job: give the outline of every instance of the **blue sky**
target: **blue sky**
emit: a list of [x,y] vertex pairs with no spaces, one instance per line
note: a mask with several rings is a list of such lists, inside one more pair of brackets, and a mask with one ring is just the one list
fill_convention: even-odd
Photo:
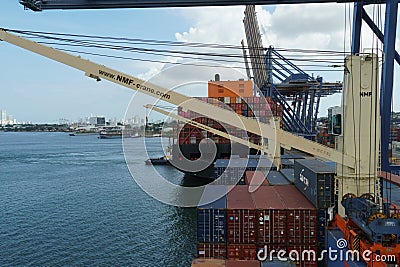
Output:
[[[121,87],[106,83],[96,83],[85,77],[83,73],[10,45],[3,42],[0,46],[0,54],[1,60],[0,69],[3,79],[0,86],[0,109],[4,109],[20,121],[27,120],[38,122],[57,122],[59,118],[77,119],[90,114],[122,118],[126,107],[133,93]],[[32,12],[23,8],[17,1],[4,1],[0,14],[0,27],[14,29],[19,29],[39,31],[76,33],[98,35],[106,35],[163,39],[172,40],[176,31],[184,31],[188,26],[188,21],[178,17],[173,10],[163,9],[119,10],[89,10]],[[137,65],[136,74],[146,71]],[[114,67],[118,67],[118,62],[113,62]],[[148,25],[157,25],[157,27],[152,27]],[[105,59],[100,60],[105,63]]]
[[[242,23],[244,7],[137,9],[47,11],[39,12],[24,10],[17,0],[3,2],[0,12],[0,27],[15,29],[135,38],[165,40],[177,40],[195,42],[230,44],[238,45],[244,36]],[[0,109],[4,109],[20,121],[46,122],[55,123],[60,118],[75,120],[88,115],[104,115],[108,118],[122,118],[134,92],[108,82],[96,82],[88,78],[81,72],[3,42],[0,42],[0,70],[2,78],[0,85]],[[289,48],[307,48],[343,50],[343,28],[344,5],[331,4],[329,5],[297,5],[259,8],[257,15],[262,24],[262,29],[264,46],[272,45]],[[94,61],[143,78],[149,78],[165,67],[161,64],[144,62],[126,61],[85,56]],[[336,96],[322,103],[322,115],[328,106],[340,104],[340,96]],[[323,77],[330,81],[342,80],[342,73],[323,73]],[[204,71],[195,79],[206,81],[213,78],[214,70]],[[176,80],[184,72],[181,68],[176,71]],[[193,70],[190,74],[188,70],[185,75],[195,74],[199,75],[200,71]],[[138,107],[138,115],[144,117],[144,111]],[[144,105],[148,99],[140,97]]]

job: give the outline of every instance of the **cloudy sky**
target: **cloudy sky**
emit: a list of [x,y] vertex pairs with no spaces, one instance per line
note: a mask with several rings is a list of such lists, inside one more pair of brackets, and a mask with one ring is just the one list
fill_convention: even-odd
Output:
[[[240,45],[240,41],[245,38],[243,24],[244,6],[230,7],[146,9],[47,11],[36,13],[22,8],[18,0],[4,2],[0,11],[0,27],[13,29],[106,36],[161,40]],[[123,118],[131,99],[135,96],[133,104],[138,105],[137,114],[144,117],[144,110],[140,108],[141,104],[148,103],[153,100],[106,81],[98,83],[86,77],[81,72],[2,42],[0,46],[0,69],[2,80],[0,84],[0,109],[4,109],[20,121],[46,122],[55,123],[61,118],[73,120],[89,115],[104,115],[109,118]],[[260,6],[256,8],[262,34],[264,46],[326,50],[348,50],[350,44],[351,10],[352,4],[311,4],[303,5]],[[164,63],[133,60],[121,60],[84,55],[92,60],[133,75],[150,80],[166,87],[175,87],[190,95],[204,95],[206,91],[205,82],[213,78],[215,73],[220,73],[223,79],[235,79],[244,77],[244,70],[215,67],[184,66]],[[326,114],[327,106],[340,105],[340,96],[336,95],[322,102],[321,115]],[[342,72],[325,72],[313,73],[324,77],[328,82],[342,80]],[[362,35],[365,40],[363,48],[370,48],[374,42],[372,35],[366,29]],[[158,56],[157,61],[177,62],[188,61],[174,57]],[[142,54],[132,54],[131,57],[137,59],[156,59]],[[379,10],[370,8],[371,13],[378,14]],[[399,93],[395,92],[395,99],[399,97]],[[181,86],[188,83],[195,86]]]

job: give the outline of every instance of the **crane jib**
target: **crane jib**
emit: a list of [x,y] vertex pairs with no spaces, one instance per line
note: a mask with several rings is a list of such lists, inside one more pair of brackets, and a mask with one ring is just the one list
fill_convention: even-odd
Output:
[[214,119],[220,121],[263,137],[276,143],[280,146],[290,149],[294,148],[335,162],[340,163],[353,169],[355,165],[355,158],[350,155],[344,154],[334,149],[330,148],[287,132],[268,123],[263,123],[228,110],[196,99],[151,83],[144,81],[140,79],[82,58],[44,45],[10,33],[5,30],[0,28],[0,39],[9,43],[56,61],[82,71],[88,76],[98,81],[102,78],[139,92],[150,95],[170,103]]

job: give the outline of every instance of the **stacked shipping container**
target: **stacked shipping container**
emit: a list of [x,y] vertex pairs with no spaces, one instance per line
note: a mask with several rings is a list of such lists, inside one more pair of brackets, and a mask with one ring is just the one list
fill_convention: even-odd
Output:
[[[219,107],[231,110],[240,115],[247,117],[256,118],[262,122],[268,122],[271,117],[274,116],[282,117],[282,108],[269,98],[266,98],[267,102],[262,100],[260,97],[218,97],[214,98],[210,97],[201,97],[200,100]],[[261,140],[260,136],[245,131],[229,125],[223,125],[220,123],[209,118],[202,117],[201,115],[191,111],[184,111],[180,106],[178,109],[178,115],[188,118],[200,123],[241,138],[248,139],[251,143],[260,144]],[[186,124],[179,130],[178,143],[179,145],[188,144],[198,144],[204,138],[209,138],[218,144],[230,144],[230,140],[207,132],[193,126]]]
[[270,185],[286,185],[290,184],[289,180],[284,177],[281,172],[275,171],[271,171],[267,174],[266,178],[268,181]]
[[219,178],[218,183],[228,185],[234,185],[238,184],[240,185],[244,185],[246,176],[245,175],[247,171],[253,171],[257,170],[259,171],[266,172],[272,167],[272,162],[266,158],[258,158],[260,159],[252,158],[245,158],[233,157],[229,160],[225,159],[217,159],[215,163],[215,170],[214,177],[215,179]]
[[328,127],[326,126],[322,126],[318,127],[318,132],[316,138],[316,140],[317,142],[329,147],[334,148],[335,148],[335,135],[331,134],[328,133]]
[[228,238],[227,236],[228,243],[251,243],[255,242],[255,217],[254,204],[251,196],[248,190],[248,186],[236,186],[228,193],[227,200],[227,218]]
[[257,220],[258,224],[257,239],[257,243],[261,245],[269,244],[276,245],[283,245],[287,243],[287,213],[286,208],[280,197],[273,186],[264,186],[257,189],[252,195],[257,211]]
[[327,224],[330,218],[329,214],[332,208],[337,206],[337,197],[334,193],[334,182],[335,168],[332,164],[328,164],[322,161],[315,159],[300,159],[295,161],[294,175],[295,177],[295,185],[298,189],[317,209],[317,237],[319,250],[323,250],[327,245],[327,232],[326,230]]
[[224,259],[227,257],[226,250],[226,196],[228,189],[226,186],[214,185],[216,186],[207,186],[203,193],[202,197],[200,201],[200,205],[197,210],[197,228],[198,250],[198,256],[202,258],[211,258]]
[[281,171],[280,171],[285,178],[291,183],[294,183],[294,169],[281,169]]
[[330,165],[320,160],[314,159],[300,159],[295,161],[295,167],[294,171],[295,175],[295,184],[298,189],[313,203],[315,207],[319,208],[327,208],[335,206],[335,198],[333,189],[334,187],[334,179],[335,169]]
[[[317,211],[312,205],[293,185],[261,186],[255,191],[250,194],[248,185],[237,185],[228,193],[226,199],[226,224],[219,220],[224,217],[219,215],[224,214],[221,210],[215,211],[208,209],[207,213],[214,216],[214,226],[205,227],[203,222],[197,223],[203,227],[198,236],[199,240],[198,251],[198,256],[204,258],[212,257],[217,258],[225,258],[231,260],[257,260],[257,250],[265,248],[269,251],[282,249],[288,251],[297,249],[300,254],[304,249],[317,251]],[[317,266],[317,262],[298,260],[297,266],[306,267]],[[220,209],[223,205],[217,201],[205,207],[210,208]],[[222,229],[226,227],[226,238],[221,237],[220,233],[214,229]],[[198,212],[200,220],[204,220],[204,208],[200,207]],[[248,177],[263,174],[255,172],[249,173]],[[222,241],[215,244],[215,240]],[[210,231],[208,234],[203,231]]]
[[265,177],[265,173],[261,171],[246,171],[245,178],[245,184],[250,186],[250,192],[252,188],[252,187],[262,185],[267,186],[265,185],[269,185],[268,181]]
[[[227,187],[215,185],[206,187],[201,200],[201,206],[198,207],[197,212],[197,233],[198,241],[202,243],[226,243],[226,201]],[[220,199],[213,200],[218,197]]]
[[[295,250],[300,253],[304,250],[312,250],[317,252],[317,212],[315,208],[294,186],[290,185],[291,186],[276,186],[275,188],[278,194],[281,198],[287,210],[287,231],[288,246],[287,251]],[[309,261],[300,261],[300,266],[308,267],[317,266],[317,261]]]
[[191,266],[194,267],[288,267],[295,266],[295,264],[291,262],[280,262],[276,261],[270,262],[260,262],[256,260],[232,260],[210,259],[194,259]]

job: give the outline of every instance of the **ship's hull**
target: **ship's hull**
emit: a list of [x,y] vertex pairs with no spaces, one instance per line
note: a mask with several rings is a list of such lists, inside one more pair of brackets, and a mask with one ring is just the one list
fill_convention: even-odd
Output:
[[99,137],[101,139],[120,139],[122,138],[122,134],[100,134]]
[[217,149],[216,156],[212,163],[206,168],[200,171],[192,172],[179,168],[179,164],[174,164],[174,161],[179,161],[182,156],[189,160],[194,160],[199,158],[201,154],[199,150],[199,144],[183,144],[179,145],[175,144],[172,148],[172,164],[175,168],[184,173],[189,175],[201,178],[215,179],[215,175],[214,164],[215,160],[219,159],[228,158],[233,154],[238,155],[243,158],[245,158],[250,154],[256,154],[256,150],[250,148],[250,153],[248,147],[237,143],[233,143],[233,145],[229,144],[216,144]]
[[97,132],[73,132],[68,135],[70,136],[83,136],[96,135],[99,133]]

